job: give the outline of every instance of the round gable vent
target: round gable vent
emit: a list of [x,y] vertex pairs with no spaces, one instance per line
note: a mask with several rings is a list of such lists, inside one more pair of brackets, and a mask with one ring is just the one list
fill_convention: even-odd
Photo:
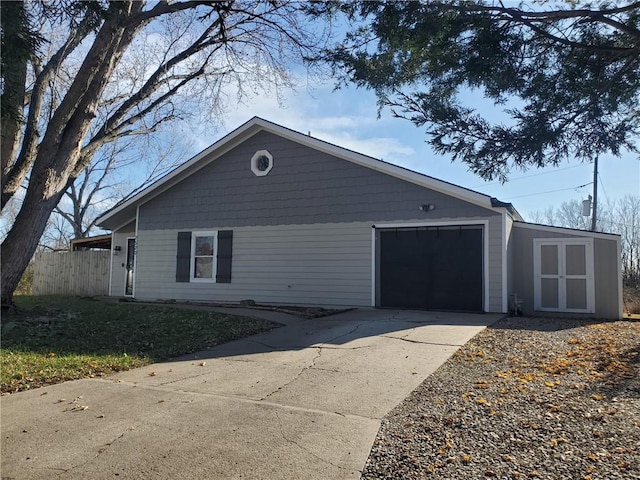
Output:
[[251,169],[253,173],[257,176],[266,176],[270,172],[273,167],[273,156],[266,150],[259,150],[252,156],[251,161]]

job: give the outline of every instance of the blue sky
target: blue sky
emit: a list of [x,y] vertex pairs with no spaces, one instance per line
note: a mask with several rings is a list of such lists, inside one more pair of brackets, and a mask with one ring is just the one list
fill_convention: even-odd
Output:
[[[287,127],[362,153],[495,197],[503,201],[511,202],[527,220],[535,212],[558,206],[564,201],[585,199],[592,191],[593,165],[576,161],[542,169],[513,170],[507,183],[487,182],[470,172],[464,164],[451,162],[450,158],[435,154],[426,142],[425,131],[406,120],[393,118],[389,111],[383,111],[379,119],[375,94],[362,89],[348,88],[334,91],[331,83],[285,92],[280,105],[274,96],[264,95],[245,100],[244,104],[230,105],[222,128],[216,131],[191,125],[184,133],[189,145],[184,149],[192,156],[255,115]],[[636,154],[627,153],[621,158],[602,156],[599,162],[599,198],[604,201],[617,199],[627,194],[640,195],[640,161]],[[484,106],[483,113],[489,118],[500,118],[502,107]]]

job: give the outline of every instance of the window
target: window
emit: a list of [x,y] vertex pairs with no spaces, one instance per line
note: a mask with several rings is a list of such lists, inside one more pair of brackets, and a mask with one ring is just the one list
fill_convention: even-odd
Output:
[[216,263],[215,253],[217,249],[217,232],[193,232],[191,250],[192,254],[191,263],[191,279],[194,281],[215,281]]
[[255,152],[255,153],[251,159],[251,169],[253,173],[257,176],[266,176],[270,172],[273,167],[273,156],[266,150],[260,150]]
[[233,230],[220,230],[218,231],[200,231],[194,232],[188,231],[178,232],[177,237],[176,266],[176,282],[187,283],[192,282],[231,283],[232,269],[233,237]]

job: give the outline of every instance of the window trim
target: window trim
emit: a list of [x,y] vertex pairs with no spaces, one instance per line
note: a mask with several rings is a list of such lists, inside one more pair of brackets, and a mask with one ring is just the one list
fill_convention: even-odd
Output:
[[[218,239],[218,231],[191,231],[190,272],[190,282],[216,283],[217,261]],[[195,258],[207,258],[210,256],[196,255],[196,241],[197,237],[209,237],[213,237],[212,266],[212,277],[210,278],[195,277]]]

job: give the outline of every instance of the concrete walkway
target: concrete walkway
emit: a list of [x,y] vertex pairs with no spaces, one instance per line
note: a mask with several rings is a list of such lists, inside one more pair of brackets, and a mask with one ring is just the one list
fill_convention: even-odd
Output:
[[382,310],[357,310],[315,320],[304,320],[278,313],[232,309],[230,313],[265,317],[287,324],[267,333],[222,345],[175,361],[155,364],[106,378],[81,380],[6,396],[0,399],[2,446],[1,474],[3,479],[292,479],[338,479],[359,477],[383,417],[463,344],[501,316]]

